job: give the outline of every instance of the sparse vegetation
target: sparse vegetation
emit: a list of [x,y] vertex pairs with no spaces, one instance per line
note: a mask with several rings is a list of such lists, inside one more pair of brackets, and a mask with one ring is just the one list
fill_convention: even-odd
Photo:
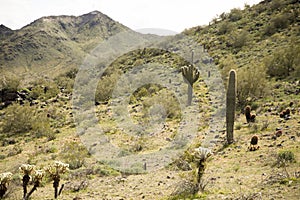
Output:
[[20,135],[28,133],[32,133],[32,136],[35,137],[49,136],[53,134],[52,129],[51,129],[49,120],[47,117],[46,113],[40,112],[36,107],[28,105],[30,104],[28,103],[21,105],[20,105],[16,103],[14,104],[9,106],[6,110],[6,114],[3,120],[2,131],[6,133],[9,136],[16,135]]
[[62,152],[62,156],[66,163],[68,163],[70,169],[77,169],[83,166],[85,162],[85,160],[89,155],[88,151],[87,151],[86,147],[81,144],[79,144],[76,142],[69,142],[64,144]]
[[[162,122],[162,126],[147,132],[142,128],[135,132],[118,126],[114,111],[111,107],[113,91],[121,76],[149,63],[172,68],[179,76],[181,67],[192,64],[176,54],[179,47],[191,49],[190,43],[180,36],[170,37],[176,41],[176,45],[168,41],[168,51],[154,48],[137,49],[120,56],[108,67],[99,81],[95,95],[95,106],[93,111],[87,110],[79,116],[82,120],[83,130],[78,130],[73,120],[73,114],[78,108],[72,105],[72,94],[75,78],[82,86],[89,81],[89,77],[76,77],[82,60],[102,39],[106,39],[123,29],[118,23],[96,13],[78,17],[58,16],[41,19],[17,31],[12,31],[12,36],[1,36],[0,67],[0,89],[1,93],[0,112],[0,167],[3,172],[14,172],[9,176],[0,175],[0,197],[10,200],[15,199],[49,199],[58,198],[62,191],[64,199],[246,199],[299,199],[299,130],[300,88],[299,77],[300,73],[299,60],[299,11],[300,5],[297,0],[267,0],[253,6],[245,6],[245,10],[234,9],[213,19],[210,25],[186,29],[184,34],[205,47],[203,52],[208,58],[196,58],[195,63],[206,69],[205,63],[209,62],[208,66],[217,65],[225,87],[228,86],[228,73],[233,68],[237,74],[237,93],[235,114],[233,120],[235,125],[234,134],[235,142],[230,145],[226,143],[225,119],[214,118],[222,115],[218,108],[225,103],[219,101],[225,94],[215,93],[214,89],[219,86],[223,86],[221,80],[210,89],[206,83],[214,79],[218,72],[211,70],[206,81],[206,74],[200,74],[198,81],[194,83],[194,94],[200,111],[191,126],[199,125],[196,136],[190,135],[188,126],[186,136],[193,138],[185,151],[169,165],[154,171],[145,172],[145,167],[151,167],[152,162],[132,164],[130,170],[123,172],[115,169],[91,156],[84,145],[78,141],[83,134],[95,131],[94,126],[99,126],[108,142],[120,150],[118,156],[123,157],[126,164],[127,156],[145,156],[154,152],[164,153],[187,124],[182,120],[184,115],[197,112],[191,106],[182,111],[179,101],[173,92],[156,83],[141,86],[127,96],[130,100],[126,106],[127,114],[134,123],[142,126],[152,124],[158,115],[157,121]],[[60,166],[68,166],[53,162],[59,159],[69,164],[69,174],[64,176]],[[36,165],[20,165],[24,168],[29,167],[26,173],[22,170],[21,181],[17,169],[20,163],[28,163]],[[209,157],[207,151],[200,148],[198,157],[194,149],[202,145],[211,149],[213,156]],[[4,99],[8,93],[13,93],[13,99]],[[255,144],[254,135],[259,139],[259,146]],[[92,122],[88,121],[95,114],[96,120]],[[99,142],[99,138],[95,136],[95,146]],[[98,149],[91,147],[91,154]],[[169,160],[173,155],[164,154]],[[249,104],[248,111],[243,109]],[[78,32],[79,23],[82,29]],[[103,28],[101,22],[107,24]],[[47,27],[43,24],[48,20]],[[84,91],[83,97],[89,91]]]

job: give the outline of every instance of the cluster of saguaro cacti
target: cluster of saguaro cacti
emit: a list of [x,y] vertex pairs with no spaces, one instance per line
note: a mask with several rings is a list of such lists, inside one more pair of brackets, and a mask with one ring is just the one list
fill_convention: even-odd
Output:
[[8,186],[12,178],[12,174],[13,173],[8,172],[0,174],[0,198],[3,198],[6,192],[7,192]]
[[63,189],[64,185],[63,183],[58,191],[60,179],[61,174],[62,174],[68,171],[68,169],[69,165],[59,161],[54,161],[56,162],[52,165],[50,165],[44,169],[49,174],[53,181],[54,193],[54,198],[56,199],[61,193]]
[[235,70],[231,70],[229,73],[229,77],[227,93],[226,100],[226,129],[227,143],[229,144],[233,143],[234,139],[233,135],[234,127],[235,112],[236,104],[236,80],[236,72]]
[[255,122],[256,115],[255,114],[251,114],[251,105],[250,107],[249,105],[245,107],[245,115],[247,123],[251,122]]

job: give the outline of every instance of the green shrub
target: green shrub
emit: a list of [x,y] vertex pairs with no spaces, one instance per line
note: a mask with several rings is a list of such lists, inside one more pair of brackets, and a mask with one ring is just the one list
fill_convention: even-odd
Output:
[[218,34],[221,35],[227,34],[231,32],[232,31],[234,26],[233,25],[233,24],[227,21],[223,21],[219,27]]
[[290,23],[289,19],[289,15],[286,13],[275,16],[271,19],[269,24],[266,25],[264,32],[264,34],[268,36],[272,35],[277,32],[288,27]]
[[236,49],[239,49],[246,45],[246,44],[248,40],[249,35],[247,31],[241,30],[243,31],[239,31],[233,34],[233,38],[232,47]]
[[96,92],[95,97],[95,101],[103,102],[108,100],[111,98],[113,91],[115,87],[115,85],[119,76],[118,73],[114,73],[114,74],[109,75],[101,77],[101,78],[98,83]]
[[237,97],[239,106],[243,108],[247,103],[248,99],[252,100],[260,98],[266,96],[269,92],[266,76],[265,68],[261,65],[257,63],[250,63],[250,64],[242,68],[238,69],[237,82]]
[[44,79],[40,79],[35,82],[33,82],[33,87],[31,92],[30,93],[30,97],[34,99],[38,99],[45,100],[55,97],[60,91],[57,84],[55,82],[43,80]]
[[10,136],[20,134],[28,133],[28,132],[32,133],[35,137],[48,136],[52,134],[54,134],[53,133],[50,127],[50,123],[48,118],[47,117],[46,113],[39,112],[36,107],[32,106],[29,105],[29,103],[23,104],[25,105],[20,105],[15,103],[6,108],[6,114],[3,120],[2,129],[3,132]]
[[16,77],[13,75],[5,75],[1,77],[0,82],[0,91],[2,90],[11,91],[9,92],[17,91],[19,87],[20,83],[20,79]]
[[233,22],[240,20],[242,17],[242,15],[243,11],[241,9],[235,8],[234,9],[233,8],[229,14],[229,20]]
[[272,77],[285,78],[291,75],[295,77],[299,77],[298,74],[300,74],[300,43],[292,40],[289,46],[284,48],[276,49],[272,55],[264,59],[264,64],[267,70],[267,74]]
[[285,151],[280,151],[277,156],[277,165],[280,166],[284,166],[288,163],[291,163],[296,162],[295,156],[293,152],[289,150],[283,150]]
[[63,151],[62,149],[61,155],[65,162],[69,164],[69,168],[72,169],[77,169],[83,166],[85,162],[85,158],[89,156],[89,154],[85,146],[82,145],[76,142],[68,142],[70,143],[66,143],[63,147]]
[[160,91],[155,95],[150,97],[144,100],[143,105],[144,105],[144,109],[143,111],[145,116],[147,116],[149,113],[149,108],[154,105],[160,105],[164,108],[165,112],[167,118],[173,119],[177,119],[181,117],[181,113],[180,104],[172,93],[167,90],[164,89]]
[[58,86],[64,89],[63,92],[66,93],[72,93],[73,91],[74,79],[68,78],[69,77],[60,76],[56,78],[55,81]]

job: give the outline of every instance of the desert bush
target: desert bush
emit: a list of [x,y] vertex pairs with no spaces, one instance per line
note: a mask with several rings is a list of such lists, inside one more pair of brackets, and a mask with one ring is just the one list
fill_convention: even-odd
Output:
[[242,31],[238,31],[233,34],[233,36],[232,47],[236,49],[239,49],[246,45],[246,44],[248,40],[249,35],[247,31],[241,30]]
[[3,90],[14,92],[12,91],[17,91],[19,88],[20,83],[20,79],[13,75],[5,75],[1,77],[0,82],[0,91],[5,91]]
[[280,0],[274,0],[270,3],[270,7],[272,11],[274,11],[280,9],[283,4],[284,3]]
[[289,19],[289,15],[287,13],[283,13],[283,14],[278,15],[274,17],[270,20],[270,23],[265,26],[264,35],[270,36],[279,31],[283,29],[288,27],[290,23]]
[[227,34],[231,32],[232,31],[234,26],[233,25],[233,24],[227,21],[223,21],[219,27],[218,34],[221,35]]
[[33,85],[32,91],[31,91],[29,96],[34,99],[38,99],[45,100],[55,97],[60,91],[57,84],[55,82],[47,81],[43,79],[41,79],[32,83]]
[[[229,55],[225,56],[227,57],[221,58],[219,66],[221,70],[221,72],[222,78],[225,84],[229,83],[228,82],[228,75],[230,70],[232,69],[237,70],[238,67],[236,63],[236,59],[235,59],[234,55],[230,54]],[[225,85],[226,87],[228,86],[226,85]]]
[[277,155],[277,165],[281,167],[286,165],[287,163],[291,163],[296,162],[295,156],[293,152],[288,150],[283,150],[285,151],[280,151]]
[[233,22],[240,20],[242,17],[243,11],[241,9],[235,8],[231,10],[229,14],[229,20]]
[[280,49],[276,49],[272,55],[268,57],[264,60],[264,64],[267,70],[267,74],[271,76],[272,77],[285,78],[291,75],[295,77],[299,77],[300,71],[300,43],[293,40],[292,39],[289,46],[285,48]]
[[78,69],[77,68],[73,68],[71,69],[64,74],[64,76],[70,79],[75,79],[78,72]]
[[266,72],[264,67],[260,64],[256,63],[250,63],[249,66],[246,66],[243,68],[238,69],[237,90],[237,97],[239,106],[244,107],[247,103],[248,99],[255,99],[266,96],[269,92],[266,76]]
[[48,136],[52,134],[54,134],[53,133],[50,127],[50,123],[48,118],[47,117],[46,113],[39,112],[36,107],[32,106],[29,105],[29,103],[23,104],[25,105],[20,105],[15,103],[6,108],[6,114],[3,120],[2,129],[3,132],[7,133],[8,136],[27,133],[29,132],[33,134],[33,136],[39,137],[44,136]]
[[144,109],[143,111],[145,116],[147,116],[149,112],[149,108],[154,105],[160,105],[164,108],[166,117],[172,119],[177,119],[181,117],[181,112],[180,105],[178,101],[174,95],[172,95],[172,93],[167,90],[164,89],[160,91],[157,94],[152,96],[148,98],[143,101]]
[[56,78],[55,77],[55,82],[59,87],[63,88],[63,92],[66,93],[72,93],[73,89],[74,81],[75,80],[67,77],[61,76],[60,76]]
[[116,74],[113,74],[101,77],[101,78],[98,83],[96,92],[95,97],[95,101],[104,102],[108,100],[112,95],[112,93],[114,89],[116,83],[119,76],[118,73],[114,73]]
[[77,143],[78,142],[68,142],[70,143],[66,143],[63,147],[63,149],[61,153],[62,158],[66,161],[65,162],[69,164],[69,168],[72,169],[77,169],[83,166],[85,162],[85,158],[89,156],[89,154],[85,146],[82,145]]

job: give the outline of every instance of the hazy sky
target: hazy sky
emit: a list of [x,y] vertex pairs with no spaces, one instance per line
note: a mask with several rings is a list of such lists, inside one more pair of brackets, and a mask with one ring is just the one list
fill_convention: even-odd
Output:
[[92,11],[97,10],[107,15],[113,19],[135,30],[145,28],[159,28],[179,32],[183,31],[185,28],[189,28],[194,26],[208,24],[214,16],[225,11],[226,12],[233,8],[243,8],[245,3],[249,5],[260,2],[262,0],[176,0],[0,0],[0,23],[12,29],[18,29],[43,16],[56,15],[73,15],[78,16]]

